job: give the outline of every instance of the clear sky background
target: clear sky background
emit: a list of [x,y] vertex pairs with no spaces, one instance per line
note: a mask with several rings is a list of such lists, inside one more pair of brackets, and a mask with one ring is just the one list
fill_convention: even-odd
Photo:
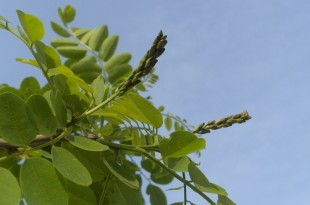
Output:
[[[150,92],[156,105],[165,105],[166,110],[185,118],[193,125],[248,110],[253,118],[245,124],[237,125],[205,135],[207,142],[207,149],[202,152],[201,167],[210,180],[226,188],[231,198],[239,205],[289,205],[293,204],[310,205],[310,136],[309,132],[310,112],[310,57],[310,0],[262,0],[258,1],[240,0],[199,0],[187,1],[183,0],[133,1],[107,1],[101,0],[75,1],[1,0],[0,14],[15,24],[18,23],[15,10],[19,9],[39,17],[46,25],[47,34],[45,43],[57,35],[52,34],[49,24],[50,20],[58,21],[57,8],[70,2],[77,10],[77,17],[73,25],[84,27],[96,27],[102,25],[108,25],[111,34],[120,34],[120,40],[117,52],[130,51],[133,55],[132,63],[134,67],[149,47],[154,38],[161,29],[169,36],[165,54],[160,57],[156,71],[160,78],[159,82]],[[14,86],[19,86],[19,82],[26,76],[40,76],[39,72],[34,68],[14,62],[16,57],[31,57],[26,48],[13,37],[4,31],[0,31],[1,76],[0,83],[8,83]],[[169,202],[182,201],[182,192],[169,192]],[[199,205],[205,203],[197,194],[190,193],[189,199]]]

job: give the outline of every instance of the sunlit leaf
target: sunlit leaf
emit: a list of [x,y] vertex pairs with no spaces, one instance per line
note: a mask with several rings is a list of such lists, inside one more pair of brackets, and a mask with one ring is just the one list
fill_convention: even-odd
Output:
[[108,34],[108,30],[107,26],[101,26],[101,27],[94,29],[88,33],[91,33],[87,45],[89,45],[90,48],[96,51],[100,51],[99,50],[104,40],[107,38]]
[[99,58],[105,61],[109,60],[109,59],[114,53],[116,49],[118,42],[119,37],[116,35],[112,35],[108,37],[103,41],[103,42],[99,50]]
[[79,42],[68,39],[62,38],[55,38],[53,39],[52,39],[50,43],[51,43],[51,44],[54,48],[61,47],[72,46],[76,46],[79,44],[77,43]]
[[24,13],[23,11],[17,10],[18,17],[22,27],[29,38],[33,43],[36,41],[41,40],[44,36],[44,26],[42,22],[36,17],[32,15]]
[[236,205],[233,201],[226,196],[219,195],[218,198],[218,205]]
[[205,148],[206,144],[205,139],[196,137],[193,133],[186,131],[176,131],[170,134],[170,138],[167,139],[165,138],[160,141],[160,150],[163,157],[165,159],[169,157],[176,158],[185,156],[191,153],[196,152],[204,148]]
[[118,113],[120,113],[131,118],[139,121],[145,123],[149,124],[156,128],[162,127],[161,126],[163,122],[161,113],[147,100],[139,95],[134,93],[130,93],[118,100],[113,102],[113,106],[107,108],[108,111],[112,111]]
[[113,68],[119,65],[126,64],[128,64],[131,59],[131,54],[127,52],[122,52],[124,53],[117,54],[110,58],[105,65],[104,68],[107,72],[109,72],[113,70]]
[[100,74],[92,83],[92,87],[94,91],[93,95],[95,102],[96,105],[100,104],[103,100],[104,98],[104,94],[106,93],[104,93],[106,86],[105,86],[103,77]]
[[19,97],[12,93],[2,93],[0,96],[0,136],[9,143],[13,145],[27,145],[35,138],[37,134],[39,134],[34,121],[33,116],[25,102]]
[[109,149],[109,147],[98,142],[87,138],[85,137],[77,136],[73,136],[75,137],[70,138],[69,142],[73,145],[79,148],[84,150],[91,151],[99,152],[104,151]]
[[55,33],[56,33],[61,36],[66,37],[70,37],[70,33],[64,28],[55,22],[53,21],[51,21],[51,26]]
[[57,176],[56,171],[53,166],[48,160],[41,158],[29,158],[22,164],[20,176],[20,183],[23,194],[26,200],[28,205],[40,205],[48,203],[49,205],[53,205],[68,204],[68,198],[67,194]]
[[150,199],[151,205],[166,205],[167,203],[166,195],[164,193],[159,187],[149,184],[147,187],[146,193],[149,195],[150,195]]
[[65,6],[63,13],[64,21],[67,23],[69,23],[73,21],[75,17],[76,13],[75,9],[72,6],[68,4],[68,5]]
[[18,204],[21,198],[21,191],[19,187],[19,185],[16,179],[12,173],[6,169],[1,167],[0,168],[0,204],[7,205],[14,205]]
[[58,171],[67,179],[77,184],[87,186],[91,184],[92,183],[92,179],[90,174],[83,164],[80,162],[78,160],[72,153],[63,148],[53,146],[52,151],[52,156],[53,164]]
[[170,131],[172,127],[172,121],[170,117],[166,117],[165,120],[165,126],[168,131]]
[[87,50],[84,48],[73,46],[60,46],[62,47],[57,47],[56,50],[63,56],[69,58],[79,58],[77,59],[84,57],[86,54]]
[[168,158],[168,167],[177,172],[188,172],[188,164],[190,163],[190,159],[186,156],[179,158]]
[[34,66],[38,68],[40,68],[40,67],[37,61],[32,59],[18,58],[16,58],[16,61],[19,62],[30,65]]

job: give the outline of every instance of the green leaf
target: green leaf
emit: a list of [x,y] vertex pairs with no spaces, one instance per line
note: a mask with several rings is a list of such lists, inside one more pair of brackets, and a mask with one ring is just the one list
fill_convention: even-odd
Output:
[[105,151],[109,149],[109,147],[98,142],[87,138],[85,137],[77,136],[73,136],[75,137],[70,138],[69,142],[73,145],[81,149],[89,151],[93,151],[98,152]]
[[55,33],[56,33],[61,36],[66,37],[70,37],[70,33],[64,28],[55,22],[53,21],[51,21],[51,26]]
[[38,133],[33,117],[28,107],[24,101],[19,97],[12,93],[4,93],[0,95],[0,136],[6,141],[10,144],[15,145],[27,145],[35,138]]
[[74,46],[78,46],[78,42],[77,41],[69,40],[71,39],[59,38],[56,38],[52,39],[50,43],[51,43],[51,45],[55,48],[59,47]]
[[161,113],[147,100],[139,95],[134,93],[129,93],[120,99],[116,101],[113,101],[113,106],[106,108],[106,110],[111,111],[118,113],[120,113],[132,119],[140,121],[140,122],[149,124],[156,128],[162,127],[161,126],[163,122]]
[[122,64],[128,64],[131,59],[131,54],[127,52],[125,52],[115,55],[108,60],[104,67],[104,69],[108,72],[112,71],[114,67],[118,66]]
[[75,74],[83,79],[88,83],[90,83],[101,74],[102,70],[100,66],[96,63],[96,58],[93,56],[85,56],[85,57],[78,61],[74,63],[70,66],[70,68]]
[[116,49],[118,43],[118,39],[119,39],[118,35],[112,35],[108,37],[103,41],[103,42],[99,50],[99,58],[102,60],[106,61],[110,59],[114,53]]
[[45,66],[44,69],[44,70],[57,67],[57,66],[61,65],[61,61],[60,57],[56,51],[51,47],[46,45],[42,42],[41,41],[37,41],[36,40],[35,45],[37,52],[37,56],[39,60],[39,62]]
[[67,23],[69,23],[73,21],[75,17],[76,13],[75,9],[72,6],[68,4],[68,5],[65,6],[63,13],[64,21]]
[[80,40],[82,39],[84,35],[86,35],[89,31],[90,33],[91,29],[82,28],[78,28],[75,27],[71,28],[75,36]]
[[192,180],[197,188],[204,192],[212,193],[222,195],[227,196],[227,194],[226,190],[219,186],[215,184],[209,182],[209,181],[207,178],[196,165],[192,162],[190,162],[188,166],[188,169],[191,180]]
[[17,205],[19,202],[21,198],[21,193],[18,182],[17,181],[13,174],[11,172],[4,168],[0,167],[0,204],[7,205]]
[[91,175],[93,182],[99,181],[103,179],[106,174],[106,170],[107,171],[102,161],[102,154],[98,152],[91,152],[83,150],[80,149],[75,147],[69,143],[67,142],[63,142],[62,145],[62,147],[69,151],[86,167]]
[[169,205],[184,205],[183,202],[176,202],[171,204]]
[[51,163],[47,160],[42,158],[29,158],[22,164],[20,174],[20,183],[23,194],[26,200],[28,205],[39,205],[46,204],[53,205],[68,204],[68,198],[67,194],[58,178],[55,170]]
[[37,95],[33,95],[28,99],[27,104],[33,114],[34,118],[35,121],[40,133],[46,136],[50,136],[56,132],[57,126],[57,122],[56,118],[53,114],[49,105],[45,98],[41,95],[35,94]]
[[44,36],[44,26],[42,22],[36,17],[29,14],[24,13],[23,11],[17,10],[18,17],[22,27],[27,35],[33,44],[36,41],[41,40]]
[[59,128],[63,128],[66,126],[67,122],[67,110],[63,101],[60,91],[56,91],[56,95],[54,92],[50,92],[50,105],[51,103],[54,109],[57,121],[57,127]]
[[159,187],[149,184],[147,187],[146,193],[149,195],[150,195],[150,199],[151,205],[165,205],[167,204],[167,200],[165,195],[164,193]]
[[172,133],[171,133],[169,139],[165,139],[165,138],[160,141],[160,150],[162,155],[165,160],[169,157],[175,158],[182,157],[205,148],[206,144],[205,139],[196,137],[193,133],[186,131],[176,131]]
[[96,198],[96,197],[93,192],[90,188],[86,186],[82,186],[69,181],[64,179],[64,181],[65,187],[69,197],[69,204],[67,205],[97,205]]
[[79,58],[77,59],[84,57],[86,54],[87,50],[84,48],[73,46],[60,46],[62,47],[57,47],[56,50],[63,56],[69,58]]
[[102,26],[100,27],[92,30],[88,33],[92,33],[91,34],[90,38],[87,44],[92,50],[99,51],[100,48],[105,39],[108,37],[108,30],[107,26]]
[[122,205],[143,205],[145,204],[144,199],[142,195],[140,190],[132,189],[120,182],[118,182],[114,184],[114,185],[113,204]]
[[25,98],[26,98],[32,94],[39,93],[40,91],[40,85],[38,81],[37,82],[36,78],[32,77],[28,77],[24,79],[23,80],[20,85],[20,90],[23,94]]
[[236,205],[233,201],[226,196],[218,195],[218,205]]
[[93,96],[95,101],[95,105],[99,105],[99,104],[104,101],[102,100],[104,99],[106,86],[105,86],[103,77],[100,74],[92,83],[92,85],[91,85],[94,91]]
[[168,131],[170,131],[172,127],[172,121],[170,117],[166,117],[165,122],[165,126]]
[[30,65],[34,66],[38,68],[40,68],[40,67],[37,61],[32,59],[18,58],[16,58],[16,61],[19,62]]
[[179,158],[168,158],[168,167],[173,170],[177,172],[188,172],[188,166],[190,162],[190,159],[186,156]]
[[103,161],[104,163],[110,171],[116,178],[129,187],[133,189],[139,189],[139,183],[135,176],[126,169],[125,169],[114,161],[103,158]]
[[112,70],[108,72],[108,78],[110,83],[113,84],[117,83],[124,80],[126,78],[130,75],[132,71],[132,67],[130,65],[126,64],[120,64],[122,65],[115,66]]
[[67,179],[75,183],[80,185],[87,186],[91,184],[92,183],[92,179],[90,174],[83,164],[70,152],[63,148],[53,146],[52,151],[52,158],[54,167]]

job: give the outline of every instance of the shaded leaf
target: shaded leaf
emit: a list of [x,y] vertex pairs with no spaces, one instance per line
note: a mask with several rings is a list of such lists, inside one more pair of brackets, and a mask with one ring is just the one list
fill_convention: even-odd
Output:
[[185,156],[191,153],[196,152],[206,147],[205,143],[206,145],[205,139],[196,137],[193,133],[186,131],[176,131],[172,133],[171,133],[169,139],[163,138],[160,142],[160,150],[163,157],[165,159],[169,157],[176,158]]
[[166,195],[164,193],[159,187],[149,184],[147,187],[146,193],[149,195],[150,195],[150,199],[151,205],[166,205],[167,203]]
[[18,204],[21,198],[21,191],[18,183],[16,179],[12,173],[6,169],[1,167],[0,168],[0,204],[7,205],[14,205]]
[[127,170],[115,162],[107,159],[103,158],[103,161],[104,163],[110,171],[116,178],[129,187],[133,189],[139,189],[139,183],[135,176]]
[[102,161],[102,158],[101,153],[97,152],[91,152],[83,150],[80,149],[75,147],[68,142],[63,142],[62,145],[63,148],[69,151],[86,167],[91,175],[93,182],[95,181],[99,181],[103,179],[106,173],[106,169]]
[[32,114],[29,109],[25,102],[19,97],[12,93],[2,93],[0,96],[0,136],[10,144],[15,145],[26,145],[30,143],[34,139],[38,133]]
[[74,183],[64,179],[65,188],[68,194],[69,198],[69,204],[67,205],[97,205],[95,193],[94,195],[93,191],[89,187],[80,185]]
[[92,183],[92,179],[90,174],[83,164],[70,152],[63,148],[53,146],[52,151],[52,158],[54,167],[67,179],[75,183],[80,185],[87,186],[91,184]]
[[188,166],[188,169],[191,180],[192,180],[197,188],[204,192],[212,193],[222,195],[227,196],[227,194],[226,190],[219,186],[210,182],[209,181],[207,178],[196,165],[192,162],[190,162]]
[[142,195],[140,190],[132,189],[120,182],[118,182],[114,184],[114,187],[113,204],[122,205],[144,205],[144,199]]
[[56,118],[53,114],[48,103],[45,98],[41,95],[36,94],[31,96],[30,97],[27,102],[27,104],[33,114],[36,125],[40,133],[46,136],[49,136],[55,133],[57,128],[57,122]]
[[105,91],[106,86],[105,86],[103,77],[100,74],[92,83],[92,85],[91,85],[94,91],[93,94],[94,100],[96,105],[98,105],[103,101],[105,93],[104,91]]
[[87,138],[85,137],[77,136],[73,136],[75,137],[70,138],[69,142],[73,145],[81,149],[89,151],[94,151],[99,152],[104,151],[109,149],[109,147],[98,142]]
[[68,204],[68,198],[67,194],[58,178],[55,170],[52,164],[48,160],[41,158],[28,158],[22,165],[20,175],[20,183],[23,194],[28,204],[35,205],[40,205],[48,203],[49,205],[53,205]]
[[38,93],[40,90],[40,85],[38,81],[37,82],[36,78],[32,77],[28,77],[24,79],[23,80],[20,85],[20,89],[22,93],[23,91],[24,96],[27,97],[31,95],[31,94]]

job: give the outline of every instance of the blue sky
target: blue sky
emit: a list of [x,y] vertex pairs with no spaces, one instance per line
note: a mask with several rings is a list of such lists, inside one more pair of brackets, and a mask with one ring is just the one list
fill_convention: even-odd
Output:
[[[160,77],[158,84],[150,92],[156,105],[165,105],[166,109],[185,118],[194,125],[243,111],[247,109],[253,118],[249,122],[226,129],[215,131],[205,136],[207,140],[207,150],[202,152],[201,168],[211,180],[227,189],[231,198],[239,205],[249,205],[274,204],[289,205],[293,204],[308,205],[310,198],[310,148],[310,136],[307,130],[310,120],[309,56],[310,50],[310,2],[305,0],[267,0],[255,1],[239,0],[231,1],[227,0],[215,1],[206,0],[186,1],[97,1],[36,1],[32,0],[24,1],[11,0],[1,2],[0,14],[16,24],[17,20],[15,9],[19,9],[37,16],[44,21],[48,35],[44,38],[46,42],[55,36],[49,27],[49,20],[58,20],[56,9],[70,2],[77,10],[77,18],[73,25],[84,27],[95,27],[108,24],[110,32],[121,36],[117,52],[130,51],[133,55],[132,65],[136,65],[161,28],[169,37],[166,51],[157,64],[157,72]],[[29,53],[16,39],[1,30],[0,35],[1,71],[0,82],[18,86],[21,79],[29,75],[40,76],[40,73],[33,68],[15,62],[15,57],[30,57]],[[180,201],[181,192],[169,192],[169,202]],[[191,193],[189,199],[198,204],[204,204],[198,195]]]

